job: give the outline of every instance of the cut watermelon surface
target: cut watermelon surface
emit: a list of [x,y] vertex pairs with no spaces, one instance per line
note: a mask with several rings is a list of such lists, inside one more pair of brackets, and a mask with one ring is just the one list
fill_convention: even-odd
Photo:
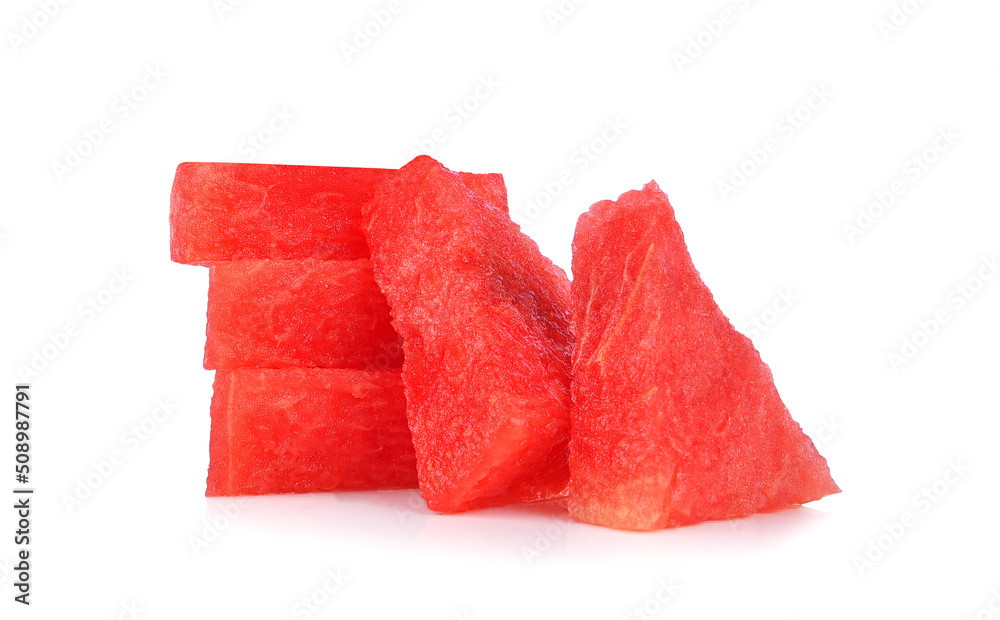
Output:
[[[361,208],[374,195],[374,187],[394,171],[380,169],[260,164],[188,162],[178,165],[171,195],[171,259],[179,263],[205,265],[211,262],[250,259],[354,259],[369,257],[369,252],[361,226]],[[506,191],[500,174],[478,175],[463,172],[463,179],[490,197],[498,207],[506,209]]]
[[465,186],[493,206],[507,212],[509,208],[507,191],[503,176],[497,173],[480,174],[460,172],[458,174]]
[[207,491],[208,496],[221,496],[349,490],[413,488],[417,483],[414,451],[405,416],[405,400],[399,371],[372,372],[346,369],[244,369],[216,372],[211,412],[210,464]]
[[401,340],[391,326],[388,305],[374,279],[371,262],[367,259],[345,260],[305,260],[255,260],[212,263],[210,273],[207,334],[204,365],[208,369],[310,367],[381,369],[402,366]]
[[651,529],[738,516],[809,502],[840,491],[830,476],[826,462],[792,418],[776,391],[770,370],[748,339],[736,331],[721,311],[693,265],[667,196],[652,182],[641,191],[627,192],[616,202],[599,202],[580,218],[573,243],[572,308],[576,347],[574,351],[570,513],[580,521],[624,529]]
[[451,512],[549,498],[563,494],[568,481],[567,446],[569,435],[570,374],[569,283],[564,273],[541,255],[536,244],[523,234],[503,210],[470,189],[459,176],[423,155],[387,178],[365,210],[375,276],[389,302],[394,326],[403,339],[407,413],[417,452],[421,492],[433,510]]

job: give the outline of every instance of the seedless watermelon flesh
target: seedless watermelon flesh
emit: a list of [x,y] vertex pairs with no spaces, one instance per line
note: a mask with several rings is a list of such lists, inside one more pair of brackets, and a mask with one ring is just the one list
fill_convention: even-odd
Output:
[[242,369],[216,372],[211,411],[210,465],[207,484],[207,496],[222,496],[350,490],[414,488],[417,482],[414,450],[405,415],[405,399],[399,371],[372,372],[347,369],[292,369]]
[[830,476],[827,463],[792,418],[777,392],[769,369],[748,339],[736,331],[721,311],[693,265],[671,205],[654,182],[642,190],[627,192],[616,202],[599,202],[579,219],[573,245],[572,309],[575,337],[571,455],[572,491],[569,501],[571,516],[582,521],[616,528],[645,530],[738,516],[809,502],[840,491]]
[[204,365],[209,369],[308,367],[383,369],[402,366],[401,340],[391,326],[388,305],[375,280],[369,259],[343,260],[299,260],[259,260],[216,262],[211,265],[209,291],[207,335]]
[[[211,262],[250,259],[354,259],[369,257],[369,251],[361,226],[361,208],[373,197],[375,186],[395,171],[383,169],[233,163],[188,162],[178,165],[172,190],[170,213],[172,260],[179,263],[205,265]],[[463,179],[487,195],[499,207],[506,209],[506,190],[500,174],[479,175],[463,172]]]
[[365,210],[376,280],[388,299],[394,326],[403,338],[407,415],[416,447],[421,493],[433,510],[450,512],[543,499],[563,494],[568,481],[567,446],[569,435],[570,374],[569,283],[564,273],[541,255],[536,244],[521,232],[504,211],[466,186],[460,177],[426,156],[415,159],[385,181]]

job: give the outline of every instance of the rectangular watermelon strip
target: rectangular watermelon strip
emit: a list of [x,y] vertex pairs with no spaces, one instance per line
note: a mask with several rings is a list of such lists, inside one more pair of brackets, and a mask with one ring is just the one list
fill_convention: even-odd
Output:
[[384,370],[402,366],[401,340],[391,325],[388,303],[375,281],[370,260],[305,260],[254,260],[211,263],[210,272],[207,335],[204,363],[205,369],[316,367]]
[[[171,231],[171,259],[178,263],[204,265],[214,261],[253,259],[349,259],[366,258],[370,255],[361,224],[361,207],[374,196],[375,187],[395,171],[383,169],[261,164],[188,162],[178,165],[171,195],[170,219]],[[507,209],[507,197],[502,175],[461,173],[468,187],[502,209]]]
[[415,454],[405,415],[405,398],[399,371],[372,372],[348,369],[243,369],[216,372],[211,411],[210,463],[207,484],[207,496],[224,496],[352,490],[414,488],[417,484]]

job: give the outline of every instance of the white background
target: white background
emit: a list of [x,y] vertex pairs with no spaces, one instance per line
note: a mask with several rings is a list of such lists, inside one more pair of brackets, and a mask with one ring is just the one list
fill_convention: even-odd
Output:
[[[0,515],[0,616],[50,618],[122,618],[134,602],[141,618],[638,618],[637,606],[661,618],[1000,618],[998,327],[1000,280],[975,281],[982,260],[1000,254],[997,178],[1000,98],[1000,6],[987,0],[907,2],[896,31],[879,30],[895,9],[892,0],[657,2],[589,1],[555,27],[545,16],[551,2],[405,1],[386,26],[350,59],[342,48],[389,2],[246,1],[221,15],[212,0],[67,2],[29,39],[23,19],[45,22],[35,0],[6,0],[0,17],[3,138],[0,165],[0,319],[7,398],[34,356],[72,320],[82,327],[34,378],[34,604],[28,611],[12,603],[13,510]],[[440,127],[433,154],[454,170],[505,173],[514,215],[533,214],[524,228],[551,258],[568,269],[575,218],[591,204],[656,179],[672,199],[696,264],[734,325],[750,332],[755,317],[768,328],[753,335],[793,415],[817,441],[844,493],[800,509],[643,535],[572,524],[557,507],[515,507],[455,516],[429,514],[415,492],[259,498],[242,504],[204,499],[212,373],[201,369],[208,272],[168,262],[168,198],[175,166],[188,159],[396,167]],[[774,153],[726,200],[718,185],[768,140]],[[74,510],[64,500],[116,450],[125,460]],[[0,493],[13,487],[12,419],[0,426]],[[104,119],[113,130],[63,175],[54,171]],[[180,407],[139,443],[132,432],[163,397]],[[242,143],[269,125],[276,108],[294,116],[261,152]],[[843,227],[898,180],[903,194],[862,218],[863,234],[850,236]],[[889,358],[921,329],[932,332],[897,365]],[[132,280],[111,299],[101,292],[118,269]],[[147,70],[167,74],[138,89],[134,110],[119,99],[141,85]],[[348,579],[331,595],[321,590],[329,570]],[[627,126],[606,145],[599,142],[608,119]],[[78,307],[99,296],[109,302],[91,317]],[[581,148],[596,140],[599,153],[583,170]],[[328,600],[314,612],[298,613],[297,600]],[[881,537],[910,514],[898,540]],[[798,111],[803,121],[791,132],[782,116]],[[832,93],[806,109],[812,88]],[[950,461],[968,470],[943,482]],[[661,587],[672,580],[680,590],[668,600]],[[958,138],[933,143],[949,127]],[[192,539],[211,539],[196,555]],[[552,186],[565,170],[572,181]],[[936,501],[914,500],[927,489]],[[496,90],[475,89],[492,78]]]

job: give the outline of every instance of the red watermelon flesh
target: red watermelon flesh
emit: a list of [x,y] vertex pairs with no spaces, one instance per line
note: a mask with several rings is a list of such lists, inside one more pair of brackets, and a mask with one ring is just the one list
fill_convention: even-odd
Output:
[[736,331],[721,311],[692,263],[671,205],[654,182],[639,191],[627,192],[616,202],[599,202],[579,219],[573,245],[573,324],[576,337],[570,465],[572,473],[571,515],[581,521],[624,529],[652,529],[738,516],[809,502],[839,492],[825,461],[789,413],[778,394],[770,371],[748,339]]
[[394,326],[403,339],[407,413],[416,448],[421,491],[432,510],[451,512],[549,498],[563,494],[568,481],[567,446],[569,435],[570,374],[569,283],[564,273],[541,255],[536,244],[521,232],[504,211],[469,189],[458,176],[430,158],[422,155],[388,178],[365,209],[376,280],[388,298]]
[[[178,165],[171,195],[171,259],[178,263],[206,265],[210,262],[249,259],[354,259],[369,257],[369,252],[361,226],[361,207],[373,197],[375,186],[394,171],[382,169],[260,164],[189,162]],[[463,179],[490,195],[497,206],[506,209],[506,191],[500,174],[480,175],[463,173]]]
[[508,199],[506,186],[502,175],[497,173],[479,174],[460,172],[458,174],[467,188],[484,199],[487,203],[504,211],[508,212]]
[[204,365],[208,369],[308,367],[350,368],[380,370],[402,366],[401,341],[391,325],[387,302],[375,282],[369,259],[343,260],[305,260],[255,260],[212,263],[210,271],[207,336]]
[[416,487],[415,454],[405,416],[405,399],[399,371],[374,372],[346,369],[293,369],[242,369],[216,372],[211,412],[210,462],[206,494],[210,496],[250,495],[348,490],[368,490]]

